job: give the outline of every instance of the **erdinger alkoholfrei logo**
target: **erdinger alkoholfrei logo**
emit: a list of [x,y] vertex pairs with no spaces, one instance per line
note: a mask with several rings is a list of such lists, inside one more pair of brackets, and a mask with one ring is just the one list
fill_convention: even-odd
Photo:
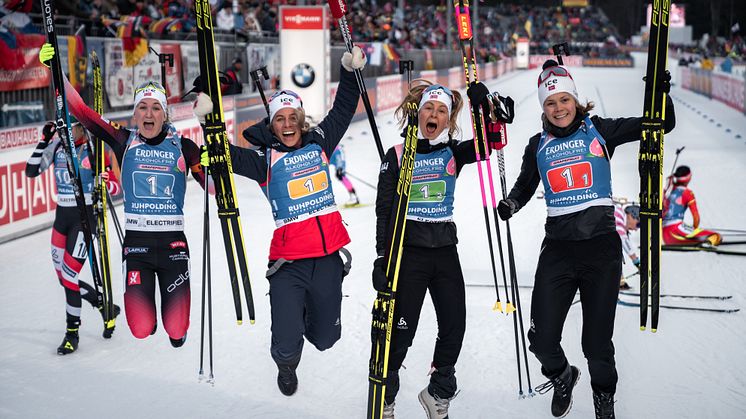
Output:
[[291,77],[295,85],[301,88],[306,88],[310,86],[315,80],[315,72],[311,66],[304,63],[300,63],[294,67],[291,71]]

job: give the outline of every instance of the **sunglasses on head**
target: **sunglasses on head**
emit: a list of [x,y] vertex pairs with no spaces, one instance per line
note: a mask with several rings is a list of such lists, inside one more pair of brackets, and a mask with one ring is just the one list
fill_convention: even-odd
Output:
[[271,95],[270,100],[270,101],[282,95],[288,95],[299,100],[301,100],[300,96],[294,92],[289,90],[280,90],[282,91],[278,91]]
[[423,95],[436,90],[443,90],[449,97],[453,98],[453,96],[452,91],[448,88],[439,84],[435,84],[428,87],[423,91]]
[[165,89],[160,83],[152,81],[150,81],[142,84],[136,88],[135,92],[135,96],[136,95],[145,90],[151,89],[156,90],[164,94],[166,94],[166,90]]
[[542,72],[539,76],[537,85],[540,85],[549,78],[553,76],[562,77],[570,77],[571,80],[573,78],[568,71],[564,68],[559,66],[552,66],[554,67],[549,67]]

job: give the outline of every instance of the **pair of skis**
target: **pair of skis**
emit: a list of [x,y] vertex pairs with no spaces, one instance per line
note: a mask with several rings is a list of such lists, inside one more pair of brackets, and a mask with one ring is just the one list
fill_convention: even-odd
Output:
[[[88,246],[88,257],[97,293],[102,297],[103,313],[106,328],[113,326],[114,315],[113,310],[113,298],[111,284],[111,274],[109,266],[109,258],[108,235],[106,221],[106,207],[100,199],[93,203],[99,208],[97,215],[98,251],[94,245],[93,227],[89,218],[81,176],[80,162],[71,129],[70,116],[68,110],[58,44],[55,29],[54,16],[55,6],[53,0],[41,0],[43,22],[48,42],[54,47],[55,53],[50,62],[50,68],[52,75],[52,84],[55,96],[55,115],[56,131],[62,140],[62,144],[67,158],[67,164],[78,210],[84,239]],[[96,157],[96,190],[106,192],[106,185],[99,177],[104,163],[99,164],[99,160],[104,158],[103,147],[97,143],[96,152],[90,158]],[[98,88],[101,82],[99,70]],[[96,81],[94,77],[94,91],[96,88]]]
[[660,296],[660,268],[661,234],[663,201],[662,190],[663,181],[664,123],[666,115],[666,94],[663,89],[668,49],[668,35],[670,0],[653,1],[649,40],[649,45],[645,87],[642,132],[639,153],[639,168],[641,185],[640,192],[641,270],[640,315],[640,329],[644,331],[647,326],[648,308],[648,294],[650,291],[651,331],[655,332],[658,328]]
[[[493,215],[506,299],[505,304],[505,312],[513,315],[513,323],[519,391],[519,397],[524,398],[521,365],[521,354],[523,357],[529,397],[534,395],[530,377],[525,336],[515,258],[509,221],[505,220],[508,260],[508,271],[510,278],[510,290],[507,282],[505,261],[499,224],[499,217],[490,161],[490,147],[487,143],[485,132],[486,122],[490,109],[478,103],[471,103],[471,117],[483,209],[492,269],[493,281],[496,293],[496,302],[492,310],[503,311],[499,290],[488,207],[485,176],[489,187]],[[465,80],[467,87],[478,82],[476,52],[474,48],[469,2],[468,0],[455,0],[454,5],[459,43],[463,59]],[[499,124],[502,141],[496,149],[502,198],[507,199],[507,190],[503,147],[507,144],[507,131],[506,124],[513,121],[512,99],[499,97],[493,101]],[[486,169],[486,175],[483,171],[483,164]],[[506,109],[506,105],[511,109]],[[511,301],[511,296],[515,305]]]
[[208,0],[195,0],[195,9],[200,69],[201,90],[209,96],[213,103],[213,111],[207,115],[203,126],[204,138],[210,161],[205,180],[205,189],[202,312],[201,317],[202,323],[200,361],[200,377],[203,377],[203,364],[205,329],[205,293],[208,297],[210,380],[213,380],[212,361],[212,319],[209,238],[209,207],[207,202],[208,174],[212,176],[217,204],[217,212],[221,225],[236,315],[238,324],[242,324],[242,316],[241,297],[239,287],[239,270],[246,301],[250,322],[255,323],[255,313],[239,211],[236,197],[231,160],[223,110],[218,68],[216,59],[210,3]]

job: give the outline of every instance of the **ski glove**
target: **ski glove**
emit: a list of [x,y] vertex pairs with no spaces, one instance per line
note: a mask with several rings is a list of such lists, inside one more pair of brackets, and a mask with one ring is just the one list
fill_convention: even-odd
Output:
[[511,198],[506,198],[508,199],[501,200],[498,205],[498,214],[502,220],[507,220],[519,210],[520,206],[518,202]]
[[53,137],[56,131],[56,125],[55,123],[50,121],[45,124],[42,130],[42,140],[45,142],[49,142]]
[[640,258],[638,257],[639,258],[635,258],[632,262],[635,267],[639,270],[640,268]]
[[[660,91],[669,95],[671,86],[670,80],[671,82],[671,76],[670,71],[666,70],[661,81],[660,86]],[[644,76],[642,80],[646,83],[647,76]]]
[[479,106],[485,103],[489,103],[485,100],[489,97],[489,90],[483,83],[479,82],[475,82],[470,84],[467,90],[467,95],[469,99],[472,106]]
[[195,115],[199,119],[200,124],[205,125],[205,116],[213,111],[213,103],[211,99],[207,94],[200,92],[197,97],[197,98],[193,104],[193,111]]
[[342,65],[346,70],[351,72],[356,70],[360,70],[362,71],[367,61],[367,59],[363,51],[357,46],[353,46],[351,54],[350,52],[346,52],[342,55],[341,62]]
[[383,292],[387,290],[388,286],[388,279],[385,272],[385,257],[379,256],[374,262],[374,266],[372,274],[372,280],[373,286],[376,291]]
[[54,57],[55,53],[54,47],[49,43],[44,43],[41,48],[39,54],[39,61],[47,67],[51,67],[49,61]]
[[200,164],[204,167],[209,167],[210,164],[208,151],[206,146],[202,145],[200,148]]
[[487,122],[485,129],[487,139],[490,150],[500,150],[506,145],[507,141],[503,141],[504,139],[503,135],[501,135],[502,127],[500,123],[491,122]]

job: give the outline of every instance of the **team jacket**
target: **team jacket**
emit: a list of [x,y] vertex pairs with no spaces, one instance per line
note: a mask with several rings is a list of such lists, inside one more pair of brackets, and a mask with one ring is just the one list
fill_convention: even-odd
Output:
[[[432,146],[427,139],[418,139],[414,172],[409,204],[404,242],[405,246],[436,248],[458,244],[456,224],[451,220],[455,181],[463,166],[475,162],[476,158],[473,141],[465,141],[458,143],[453,140]],[[397,183],[399,178],[401,153],[396,151],[400,145],[388,149],[381,166],[377,188],[376,211],[376,249],[379,256],[384,256],[386,249],[386,243],[393,227],[393,214]]]
[[[163,232],[183,231],[182,209],[185,190],[182,186],[188,169],[200,185],[204,186],[206,180],[200,164],[200,149],[193,141],[177,134],[173,125],[165,121],[162,132],[154,138],[147,139],[141,136],[136,129],[131,130],[107,120],[86,105],[78,93],[66,80],[66,93],[70,111],[87,130],[110,146],[120,164],[122,181],[125,194],[126,231]],[[154,199],[165,203],[168,208],[154,204]],[[128,150],[134,146],[141,151],[132,150],[132,155]],[[169,174],[165,177],[157,174]],[[164,184],[164,179],[170,183]]]
[[687,187],[683,186],[676,186],[664,200],[663,226],[675,225],[683,222],[687,209],[692,210],[692,216],[697,220],[699,216],[693,191]]
[[359,96],[354,74],[342,69],[340,82],[333,106],[326,117],[314,128],[302,135],[300,147],[293,149],[287,147],[271,132],[268,119],[244,130],[243,137],[257,148],[251,149],[231,146],[230,151],[234,173],[253,179],[260,185],[270,203],[277,227],[274,232],[269,253],[269,260],[285,259],[292,260],[319,257],[333,253],[351,241],[334,202],[330,183],[328,158],[343,137],[355,113]]
[[[545,226],[546,238],[556,240],[583,240],[615,231],[614,207],[610,204],[590,206],[579,211],[547,217]],[[578,114],[572,124],[565,128],[559,128],[550,124],[543,118],[544,131],[531,137],[525,149],[520,173],[508,197],[516,200],[522,208],[531,200],[539,184],[542,180],[537,163],[537,153],[543,134],[548,133],[557,138],[566,138],[575,134],[579,129],[588,129],[587,116]],[[641,117],[608,119],[593,116],[588,119],[605,141],[604,164],[608,165],[616,147],[622,144],[641,140]],[[666,118],[664,125],[665,133],[670,132],[675,126],[675,115],[673,101],[667,96]]]

